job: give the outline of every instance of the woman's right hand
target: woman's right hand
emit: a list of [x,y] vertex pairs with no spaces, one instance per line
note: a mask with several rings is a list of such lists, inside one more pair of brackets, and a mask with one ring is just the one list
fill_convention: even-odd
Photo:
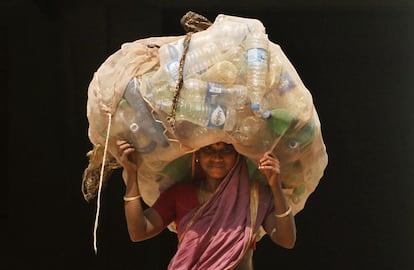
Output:
[[117,140],[116,143],[118,148],[119,160],[120,163],[126,173],[131,174],[136,174],[137,170],[137,162],[135,154],[134,156],[135,150],[134,146],[125,140]]

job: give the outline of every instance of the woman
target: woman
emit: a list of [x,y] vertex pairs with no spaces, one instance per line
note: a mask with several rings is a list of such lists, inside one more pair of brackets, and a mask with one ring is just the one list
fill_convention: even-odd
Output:
[[117,141],[120,155],[120,162],[123,167],[123,177],[126,184],[125,199],[125,212],[128,230],[131,240],[135,242],[144,240],[156,236],[172,222],[176,223],[178,242],[177,252],[169,264],[169,269],[253,269],[253,252],[258,234],[262,227],[274,243],[286,248],[293,248],[296,238],[296,229],[293,215],[284,195],[278,175],[280,171],[278,159],[269,153],[265,153],[259,161],[258,168],[266,177],[268,185],[249,179],[245,158],[237,152],[232,145],[221,142],[215,143],[202,148],[195,152],[195,169],[200,172],[197,180],[177,183],[162,193],[155,203],[144,211],[140,199],[140,192],[137,180],[137,168],[136,163],[131,161],[130,155],[135,151],[132,145],[125,141]]

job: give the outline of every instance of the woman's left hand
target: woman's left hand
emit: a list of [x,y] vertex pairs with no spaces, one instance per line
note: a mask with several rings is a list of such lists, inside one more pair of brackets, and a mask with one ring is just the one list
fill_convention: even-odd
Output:
[[267,151],[259,161],[258,166],[259,170],[265,175],[268,181],[269,185],[273,185],[277,183],[278,179],[278,175],[280,174],[280,163],[277,157],[275,157],[272,153],[268,152]]

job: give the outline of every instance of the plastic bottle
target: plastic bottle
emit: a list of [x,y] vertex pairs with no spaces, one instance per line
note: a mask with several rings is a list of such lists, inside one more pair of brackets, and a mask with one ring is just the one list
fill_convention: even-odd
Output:
[[182,98],[177,110],[178,112],[175,119],[191,121],[199,126],[216,129],[223,129],[226,131],[231,131],[235,129],[239,118],[238,111],[240,109],[245,109],[246,103],[247,88],[243,85],[227,85],[205,81],[193,78],[185,80],[183,88],[180,97]]
[[244,145],[245,146],[254,146],[259,144],[263,134],[262,133],[263,128],[265,125],[265,121],[263,118],[253,115],[245,118],[241,119],[239,129],[239,134],[237,139],[239,140],[240,144]]
[[179,107],[178,105],[176,116],[176,120],[184,120],[189,121],[193,123],[202,127],[206,127],[212,129],[223,129],[225,124],[227,115],[227,111],[226,107],[215,104],[204,103],[196,102],[180,102]]
[[[203,74],[209,67],[223,59],[223,55],[220,49],[215,42],[213,36],[206,34],[205,37],[206,42],[198,42],[191,40],[185,57],[185,62],[183,72],[183,76],[186,77],[196,74]],[[171,79],[174,83],[178,78],[179,67],[183,51],[183,43],[184,39],[180,39],[179,41],[161,46],[159,50],[160,67],[153,80],[159,80],[164,77]]]
[[155,121],[154,117],[147,105],[141,94],[140,89],[140,84],[137,78],[133,78],[133,79],[129,81],[124,93],[124,97],[128,103],[135,112],[137,121],[136,123],[141,131],[147,136],[162,146],[165,147],[169,146],[169,142],[164,133],[164,128],[160,122]]
[[213,95],[215,95],[214,101],[218,104],[224,105],[229,108],[230,107],[237,109],[241,107],[245,106],[246,102],[247,94],[247,87],[243,85],[223,85],[210,83],[208,89],[208,95],[211,100]]
[[223,129],[227,132],[232,132],[236,130],[238,121],[239,119],[236,109],[231,107],[227,107],[226,120]]
[[290,128],[294,119],[292,115],[286,110],[280,109],[274,109],[272,110],[266,110],[262,115],[264,119],[266,119],[267,128],[275,135],[278,137],[284,135],[286,131]]
[[212,30],[214,38],[217,40],[220,40],[220,46],[223,50],[227,50],[242,43],[246,37],[249,31],[249,27],[247,23],[241,22],[237,22],[226,20],[216,24],[208,30]]
[[279,58],[276,52],[276,50],[272,50],[270,46],[269,48],[269,58],[268,71],[266,83],[269,89],[272,89],[276,87],[279,83],[281,78],[281,74],[283,69],[283,64],[281,60]]
[[180,94],[180,98],[181,98],[187,101],[194,102],[205,102],[206,95],[207,89],[207,82],[204,81],[196,78],[189,78],[184,80],[182,90],[181,88]]
[[236,80],[238,75],[238,71],[236,67],[232,62],[225,60],[213,64],[204,74],[203,73],[202,79],[206,81],[219,83],[224,84],[231,84],[235,83]]
[[179,65],[183,50],[183,40],[185,39],[180,39],[180,40],[162,45],[158,51],[158,56],[160,63],[160,67],[149,80],[151,86],[158,88],[161,86],[166,84],[171,86],[175,85],[178,78]]
[[248,24],[241,22],[236,22],[227,20],[219,23],[215,23],[206,30],[198,32],[192,35],[191,44],[198,46],[209,42],[214,41],[219,45],[221,51],[224,52],[236,46],[240,45],[245,38],[249,30]]
[[221,14],[219,14],[216,18],[212,27],[216,25],[220,26],[219,25],[226,22],[230,22],[238,24],[242,24],[247,25],[248,30],[251,32],[264,32],[265,28],[260,20],[256,19],[249,18],[245,18],[236,16]]
[[153,151],[156,146],[156,142],[149,137],[144,134],[139,128],[138,121],[135,111],[130,107],[128,103],[125,99],[121,99],[113,119],[113,132],[119,137],[128,141],[132,143],[137,151],[143,153],[148,153]]
[[292,149],[296,149],[297,148],[302,149],[311,142],[312,142],[315,136],[315,126],[312,122],[308,122],[302,127],[291,137],[290,138],[288,143],[288,147]]
[[223,55],[223,59],[230,62],[236,67],[237,73],[237,77],[235,83],[242,84],[240,83],[245,84],[245,76],[241,76],[244,72],[246,68],[246,54],[244,48],[240,46],[235,46],[233,47],[228,49]]
[[190,46],[187,52],[184,67],[184,77],[190,76],[196,74],[202,74],[210,67],[214,64],[222,60],[223,56],[220,49],[214,42],[211,41],[206,43],[195,46],[190,41]]
[[273,109],[284,109],[290,112],[293,116],[301,121],[306,121],[312,116],[313,110],[313,104],[312,97],[309,91],[293,80],[292,76],[290,75],[288,71],[285,70],[281,72],[280,79],[279,83],[277,84],[265,94],[265,98],[263,100],[263,107],[262,111]]
[[164,65],[170,63],[170,62],[180,60],[183,50],[183,43],[184,39],[181,39],[175,42],[165,44],[160,47],[158,51],[158,56],[160,61],[160,65]]
[[246,57],[247,65],[246,84],[249,90],[249,96],[252,103],[252,110],[256,112],[261,113],[261,103],[264,96],[266,92],[266,80],[268,69],[268,43],[267,34],[260,32],[255,32],[247,36],[245,45],[246,47]]
[[148,99],[151,104],[155,109],[164,111],[166,113],[170,113],[172,108],[172,102],[174,95],[175,88],[172,87],[168,84],[159,84],[156,86],[152,85],[152,84],[148,79],[146,88],[147,90],[145,94],[147,99]]

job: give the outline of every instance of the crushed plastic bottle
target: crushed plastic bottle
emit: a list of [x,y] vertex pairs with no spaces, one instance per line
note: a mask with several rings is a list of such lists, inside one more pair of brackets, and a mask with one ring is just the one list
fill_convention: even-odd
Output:
[[138,122],[137,116],[134,110],[133,110],[125,99],[121,99],[113,119],[113,134],[114,132],[118,138],[124,139],[133,144],[135,148],[138,152],[144,153],[148,153],[153,151],[156,146],[156,142],[142,132],[139,127]]
[[145,101],[142,96],[140,90],[140,82],[136,79],[138,78],[134,78],[129,81],[124,93],[124,97],[128,103],[136,113],[137,124],[140,130],[147,136],[151,138],[156,142],[162,146],[165,147],[169,146],[169,142],[164,133],[164,128],[161,123],[156,121],[153,115],[147,106]]
[[232,62],[225,60],[214,64],[203,74],[202,79],[206,81],[219,83],[224,84],[231,84],[235,83],[236,80],[238,75],[238,71],[236,67]]
[[256,146],[260,145],[261,136],[258,134],[261,134],[264,126],[266,124],[264,119],[263,118],[253,115],[247,117],[243,119],[241,119],[239,129],[239,134],[238,139],[240,143],[241,144],[245,146]]

